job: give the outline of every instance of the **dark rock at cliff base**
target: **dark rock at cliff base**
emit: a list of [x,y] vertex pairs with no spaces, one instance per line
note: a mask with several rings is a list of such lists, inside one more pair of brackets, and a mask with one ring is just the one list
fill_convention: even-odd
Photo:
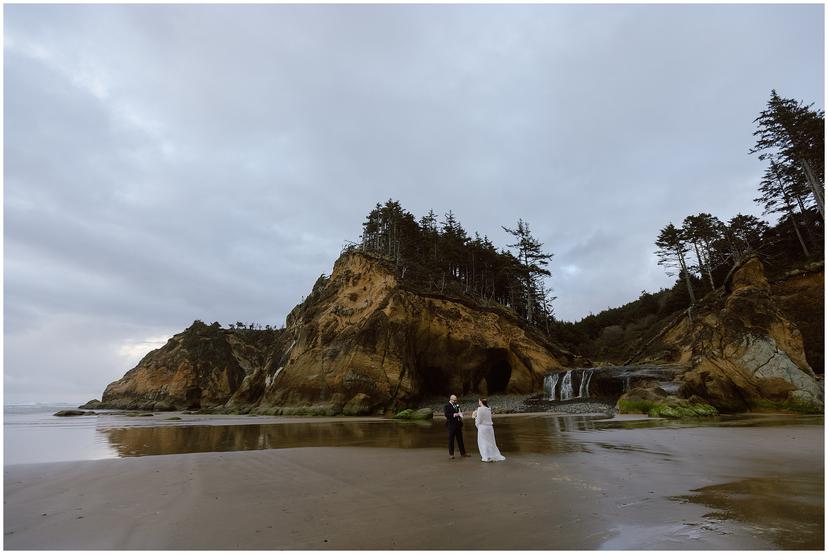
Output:
[[77,416],[81,416],[98,415],[93,411],[71,410],[62,410],[53,414],[54,416],[63,417]]

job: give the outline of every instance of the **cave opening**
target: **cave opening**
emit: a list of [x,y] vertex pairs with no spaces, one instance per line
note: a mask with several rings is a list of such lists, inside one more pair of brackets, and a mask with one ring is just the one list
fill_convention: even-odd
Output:
[[459,364],[451,369],[439,364],[421,362],[417,364],[417,374],[421,380],[420,394],[425,397],[439,396],[446,397],[451,394],[462,396],[473,394],[478,394],[486,396],[505,392],[511,380],[512,368],[509,362],[509,352],[505,349],[488,349],[482,352],[477,351],[466,364]]
[[202,392],[201,388],[196,387],[188,389],[185,394],[185,399],[187,406],[187,410],[197,410],[201,408],[201,400]]
[[422,379],[422,393],[426,396],[447,396],[450,394],[458,394],[453,390],[454,384],[451,379],[449,371],[443,368],[434,366],[421,367],[419,373]]
[[490,395],[505,392],[510,381],[512,369],[508,361],[508,354],[505,350],[498,349],[487,351],[487,360],[483,374],[483,381],[485,381],[485,390],[479,386],[480,392]]

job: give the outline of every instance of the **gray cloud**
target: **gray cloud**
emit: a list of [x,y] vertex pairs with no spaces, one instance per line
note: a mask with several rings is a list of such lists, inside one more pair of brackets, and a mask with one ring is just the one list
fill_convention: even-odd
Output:
[[551,268],[558,316],[571,321],[671,283],[652,256],[654,236],[668,222],[702,210],[726,219],[738,212],[759,213],[752,202],[762,164],[748,154],[755,118],[775,86],[782,94],[820,103],[824,91],[822,5],[572,6],[277,6],[9,5],[5,22],[5,393],[8,400],[87,400],[136,362],[141,351],[198,318],[226,322],[239,320],[278,324],[336,258],[345,239],[357,239],[365,213],[377,202],[393,196],[418,217],[433,207],[439,214],[453,209],[467,230],[485,234],[502,247],[508,240],[500,227],[524,218],[555,256]]

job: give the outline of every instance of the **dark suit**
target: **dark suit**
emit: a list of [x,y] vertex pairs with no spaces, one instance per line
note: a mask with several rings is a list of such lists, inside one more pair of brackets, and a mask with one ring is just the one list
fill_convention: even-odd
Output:
[[453,415],[461,412],[459,405],[455,407],[450,402],[444,406],[444,414],[447,420],[446,424],[448,431],[448,447],[450,455],[454,456],[454,443],[456,438],[459,449],[461,455],[465,456],[465,450],[462,431],[462,427],[463,423],[462,418]]

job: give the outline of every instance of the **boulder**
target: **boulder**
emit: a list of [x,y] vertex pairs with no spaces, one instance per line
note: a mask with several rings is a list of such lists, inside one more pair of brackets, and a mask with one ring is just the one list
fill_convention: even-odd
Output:
[[78,409],[83,410],[92,410],[101,408],[101,401],[96,399],[92,399],[83,405],[78,407]]
[[81,416],[98,415],[93,411],[71,410],[62,410],[52,414],[55,416],[62,417],[77,416]]
[[392,419],[415,420],[428,420],[433,419],[433,411],[429,408],[422,408],[417,410],[411,409],[406,409],[399,412]]
[[342,412],[344,415],[351,416],[366,415],[372,413],[375,406],[375,404],[367,393],[357,393],[343,407]]
[[654,404],[647,412],[649,417],[659,417],[675,419],[680,418],[711,417],[719,415],[718,409],[703,401],[699,402],[691,402],[685,399],[681,399],[674,397],[669,397]]
[[636,387],[622,395],[618,400],[616,404],[616,411],[620,413],[648,413],[651,408],[656,404],[663,401],[669,394],[657,385],[651,384],[651,386],[642,386]]
[[412,415],[410,419],[417,420],[429,420],[434,418],[434,411],[430,408],[422,408],[415,411]]

